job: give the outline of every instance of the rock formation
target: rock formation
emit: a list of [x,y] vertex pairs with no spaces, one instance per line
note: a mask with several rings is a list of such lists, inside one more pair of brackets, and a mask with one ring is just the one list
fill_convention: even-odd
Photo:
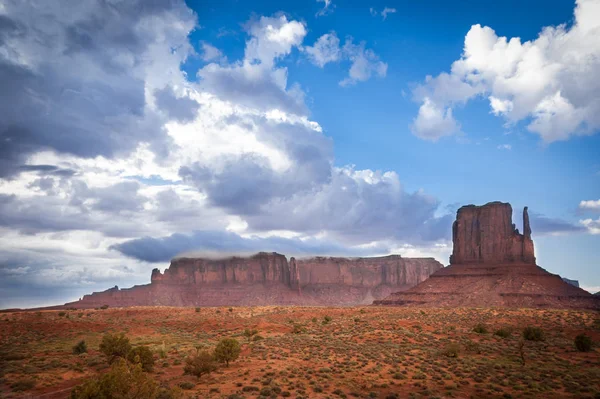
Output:
[[523,210],[523,218],[524,234],[520,234],[512,222],[512,206],[507,203],[494,202],[483,206],[470,205],[461,207],[458,211],[456,220],[453,225],[453,253],[450,258],[450,264],[461,264],[476,263],[495,264],[516,263],[535,264],[534,249],[529,222],[527,207]]
[[453,226],[453,252],[450,258],[450,266],[439,270],[422,283],[408,290],[395,293],[384,299],[375,301],[375,305],[396,305],[446,307],[527,307],[582,308],[600,309],[600,300],[584,290],[563,281],[560,276],[552,274],[536,265],[527,207],[523,211],[523,234],[519,233],[512,222],[512,209],[509,203],[494,202],[481,206],[468,205],[460,208]]
[[563,277],[561,277],[563,281],[567,283],[576,287],[580,287],[579,282],[578,280],[573,280]]
[[316,257],[304,259],[287,258],[282,254],[262,252],[249,257],[236,256],[219,259],[195,258],[179,258],[172,261],[170,266],[163,274],[157,269],[153,269],[150,284],[124,289],[115,288],[85,296],[79,301],[65,304],[66,307],[86,308],[104,306],[134,306],[157,305],[184,306],[323,305],[340,305],[371,304],[373,300],[383,298],[396,291],[407,289],[425,280],[431,274],[444,266],[432,258],[406,258],[396,255],[367,258]]

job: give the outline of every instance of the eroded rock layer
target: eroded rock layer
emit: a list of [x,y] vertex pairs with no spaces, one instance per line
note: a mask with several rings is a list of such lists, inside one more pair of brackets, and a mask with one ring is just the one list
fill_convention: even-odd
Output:
[[221,259],[189,258],[174,259],[163,274],[157,269],[153,269],[150,284],[124,289],[115,288],[85,296],[79,301],[64,306],[81,308],[104,306],[140,306],[157,305],[180,306],[246,306],[269,305],[342,305],[371,304],[373,300],[384,298],[394,292],[407,289],[423,281],[443,266],[433,258],[403,258],[397,255],[367,258],[352,258],[318,257],[303,259],[287,258],[282,254],[262,252],[249,257],[230,257]]
[[459,209],[453,227],[453,252],[450,258],[451,265],[435,272],[424,282],[408,290],[397,292],[384,299],[375,301],[375,305],[390,305],[444,307],[535,307],[558,308],[581,308],[600,309],[600,299],[580,288],[564,282],[560,276],[552,274],[535,264],[534,248],[531,236],[531,229],[526,207],[523,213],[524,234],[519,234],[512,222],[512,207],[506,203],[495,202],[480,206],[468,205]]

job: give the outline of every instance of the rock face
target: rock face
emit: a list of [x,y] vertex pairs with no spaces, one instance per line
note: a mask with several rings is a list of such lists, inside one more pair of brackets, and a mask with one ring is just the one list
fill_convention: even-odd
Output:
[[512,206],[507,203],[494,202],[481,206],[470,205],[461,207],[457,213],[457,218],[453,225],[453,253],[450,259],[450,264],[463,264],[472,263],[495,264],[520,263],[535,264],[534,249],[529,222],[527,207],[523,210],[523,218],[524,234],[520,234],[512,222]]
[[318,257],[303,259],[287,258],[282,254],[262,252],[249,257],[229,257],[221,259],[191,258],[179,258],[172,261],[170,266],[163,274],[157,269],[152,270],[151,284],[124,289],[112,288],[106,291],[84,296],[80,301],[69,303],[64,306],[81,308],[104,306],[137,306],[154,305],[187,306],[322,305],[342,305],[371,304],[373,300],[383,298],[394,292],[407,289],[423,281],[443,266],[433,258],[403,258],[397,255],[367,258],[352,258]]
[[408,290],[397,292],[384,299],[375,301],[375,305],[392,305],[448,307],[535,307],[600,309],[600,299],[577,287],[567,283],[559,276],[550,273],[535,264],[534,247],[532,239],[527,208],[523,211],[524,234],[520,234],[512,223],[512,209],[509,203],[492,202],[482,206],[469,205],[460,208],[457,213],[457,218],[453,225],[453,252],[450,258],[450,266],[437,271],[422,283]]
[[562,276],[562,280],[567,283],[576,287],[580,287],[579,282],[578,280],[573,280],[563,277]]

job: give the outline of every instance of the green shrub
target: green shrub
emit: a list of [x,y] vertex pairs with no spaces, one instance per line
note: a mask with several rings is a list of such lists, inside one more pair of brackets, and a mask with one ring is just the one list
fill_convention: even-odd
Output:
[[487,326],[481,323],[478,323],[473,329],[474,332],[480,334],[487,334],[488,332]]
[[294,334],[299,334],[304,333],[308,330],[305,327],[299,324],[294,324],[294,326],[292,332]]
[[332,319],[331,317],[326,315],[323,319],[322,324],[326,324],[330,323]]
[[180,388],[185,390],[189,390],[194,388],[196,384],[193,383],[188,381],[183,381],[185,382],[181,382],[179,385]]
[[58,312],[58,316],[60,317],[64,317],[66,314],[67,313],[63,311],[59,311],[61,312]]
[[214,356],[209,351],[203,350],[205,351],[198,351],[194,354],[190,356],[185,359],[184,374],[188,374],[193,375],[199,378],[205,374],[209,374],[212,372],[217,370],[217,365]]
[[36,382],[34,379],[29,378],[25,379],[18,380],[10,384],[11,389],[15,392],[26,391],[31,389],[35,386]]
[[583,352],[587,352],[591,351],[592,347],[592,339],[588,336],[584,334],[580,334],[575,338],[574,343],[578,351]]
[[157,399],[159,391],[157,384],[152,377],[143,372],[141,365],[136,365],[128,364],[126,360],[119,358],[113,363],[109,372],[103,375],[98,378],[94,378],[75,388],[71,393],[71,399],[118,398],[134,398]]
[[220,362],[225,363],[227,367],[230,361],[235,361],[239,357],[241,350],[239,343],[236,339],[230,338],[225,338],[220,341],[215,349],[214,355],[216,360]]
[[527,326],[523,331],[523,337],[525,340],[534,341],[544,341],[545,339],[543,331],[538,327]]
[[250,341],[252,337],[256,335],[259,332],[255,329],[252,329],[246,328],[243,333],[244,336]]
[[505,328],[500,328],[494,332],[494,335],[498,336],[502,338],[506,338],[510,337],[511,333],[511,332],[509,329]]
[[198,313],[202,310],[201,309],[200,307],[196,307],[195,310],[196,313]]
[[85,341],[83,340],[79,342],[72,348],[73,355],[74,354],[78,355],[83,353],[87,353],[87,346]]
[[106,305],[102,305],[100,308],[100,309],[104,310],[109,308],[109,305],[105,304]]
[[243,392],[256,392],[260,390],[258,387],[254,386],[244,386],[242,389]]
[[460,347],[458,344],[452,343],[450,344],[449,344],[442,350],[442,354],[447,357],[455,358],[459,356],[460,351]]
[[259,341],[265,339],[260,335],[255,335],[252,339],[253,342]]
[[107,358],[110,365],[118,358],[125,358],[131,349],[131,345],[128,338],[122,333],[118,335],[109,333],[103,336],[99,349],[101,353],[103,353]]
[[132,363],[137,363],[141,364],[143,371],[150,372],[153,370],[155,360],[154,359],[152,351],[146,346],[139,346],[130,350],[126,358]]

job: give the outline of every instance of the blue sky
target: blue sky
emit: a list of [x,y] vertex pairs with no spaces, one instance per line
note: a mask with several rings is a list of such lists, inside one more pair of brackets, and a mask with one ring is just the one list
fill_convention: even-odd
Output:
[[91,291],[148,282],[152,267],[166,268],[171,257],[185,252],[278,250],[288,255],[328,254],[349,256],[397,253],[407,256],[434,256],[446,265],[451,248],[450,225],[459,206],[500,200],[512,203],[517,226],[523,206],[529,206],[539,266],[578,281],[591,292],[600,290],[600,92],[596,71],[600,70],[600,0],[510,2],[378,1],[181,1],[72,4],[72,13],[62,13],[58,2],[35,8],[32,1],[12,1],[0,9],[0,117],[0,137],[6,145],[0,150],[0,274],[0,307],[44,305],[71,300]]

